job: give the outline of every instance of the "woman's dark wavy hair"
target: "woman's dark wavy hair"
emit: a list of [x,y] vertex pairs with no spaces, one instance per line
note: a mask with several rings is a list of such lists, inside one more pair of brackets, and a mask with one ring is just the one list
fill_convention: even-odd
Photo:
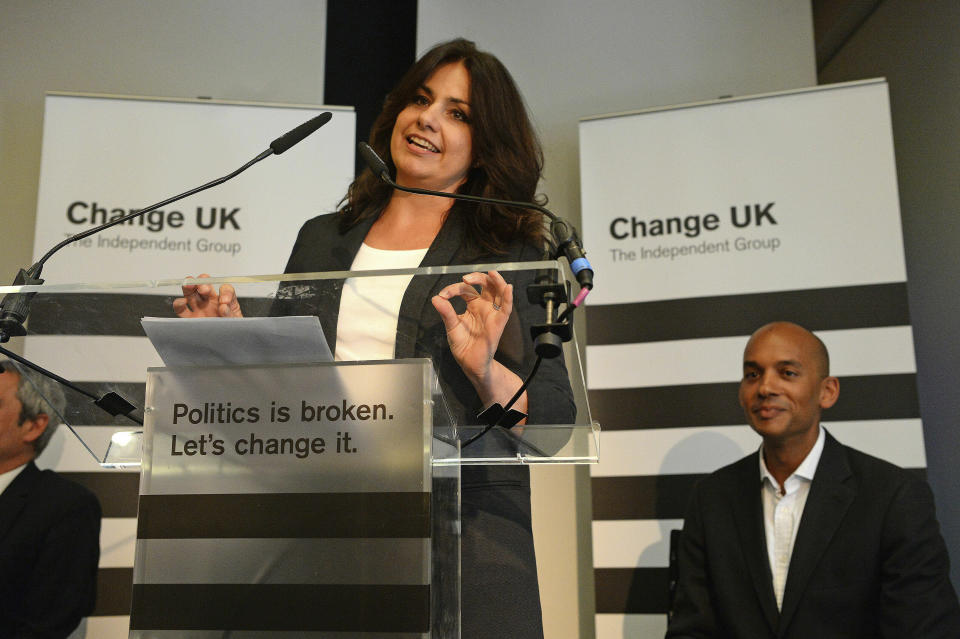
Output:
[[[470,116],[472,139],[473,165],[458,192],[472,195],[543,204],[546,198],[535,193],[542,172],[543,160],[541,145],[514,80],[501,62],[492,54],[478,50],[473,42],[460,38],[437,45],[424,54],[406,73],[386,99],[383,109],[372,127],[369,143],[393,173],[395,168],[390,152],[391,134],[398,115],[415,97],[418,91],[437,68],[449,63],[462,62],[470,77]],[[538,211],[456,201],[448,214],[461,216],[467,230],[468,249],[477,254],[501,254],[512,241],[521,240],[541,246],[545,239],[542,214]],[[378,216],[390,199],[392,188],[378,179],[368,167],[353,181],[340,205],[340,229],[345,231],[363,219]]]

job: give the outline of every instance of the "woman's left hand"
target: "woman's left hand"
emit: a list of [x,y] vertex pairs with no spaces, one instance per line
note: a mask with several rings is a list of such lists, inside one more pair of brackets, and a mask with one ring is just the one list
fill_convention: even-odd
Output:
[[[494,401],[505,402],[523,381],[493,359],[513,306],[513,289],[496,270],[485,273],[475,272],[464,276],[462,281],[443,288],[431,301],[444,323],[451,352],[465,374],[476,389],[484,406]],[[466,311],[458,316],[449,299],[459,296],[466,302]],[[480,286],[481,292],[477,293],[476,286]]]

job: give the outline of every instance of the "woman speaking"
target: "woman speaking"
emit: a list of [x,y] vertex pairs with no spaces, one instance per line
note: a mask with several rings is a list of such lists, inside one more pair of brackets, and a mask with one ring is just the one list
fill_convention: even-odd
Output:
[[[431,357],[452,413],[460,424],[479,424],[478,414],[494,403],[505,405],[521,386],[536,359],[528,326],[542,321],[542,309],[526,302],[523,286],[531,278],[521,275],[508,279],[492,271],[462,276],[359,278],[333,281],[314,308],[337,360],[359,360]],[[500,60],[459,38],[432,48],[409,69],[389,96],[371,131],[370,142],[401,186],[519,201],[534,201],[543,163],[540,145],[516,85]],[[514,262],[540,260],[546,240],[542,215],[535,211],[400,192],[365,169],[352,183],[337,212],[314,218],[302,226],[286,267],[286,273],[407,268],[488,262]],[[467,466],[462,468],[462,636],[466,638],[540,638],[542,626],[531,525],[528,469],[523,466]],[[573,424],[576,411],[562,358],[545,360],[513,408],[527,415],[520,423]],[[232,287],[185,286],[173,309],[183,317],[239,316],[241,311]]]

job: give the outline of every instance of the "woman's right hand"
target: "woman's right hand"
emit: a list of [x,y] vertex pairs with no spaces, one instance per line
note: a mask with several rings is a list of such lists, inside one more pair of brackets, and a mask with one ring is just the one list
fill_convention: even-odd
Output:
[[[229,284],[223,284],[218,292],[211,284],[190,285],[186,284],[182,286],[183,297],[176,298],[173,303],[173,309],[177,316],[188,318],[213,317],[243,317],[233,286]],[[210,278],[209,274],[200,274],[199,278]]]

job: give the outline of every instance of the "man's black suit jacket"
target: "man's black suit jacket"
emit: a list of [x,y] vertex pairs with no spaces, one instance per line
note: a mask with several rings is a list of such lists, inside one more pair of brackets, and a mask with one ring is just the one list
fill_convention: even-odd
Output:
[[48,470],[42,471],[31,461],[0,495],[0,638],[43,638],[66,637],[94,607],[99,550],[101,511],[97,498],[86,489]]
[[[535,639],[542,637],[542,623],[532,534],[528,468],[520,466],[466,466],[462,468],[461,520],[462,606],[462,630],[464,639],[496,638]],[[429,301],[442,287],[460,280],[463,274],[417,276],[409,285],[401,303],[395,352],[396,358],[429,357],[433,362],[450,409],[458,423],[476,424],[481,407],[476,393],[450,352],[442,319]],[[308,221],[301,229],[284,272],[301,273],[348,270],[374,220],[366,219],[344,233],[339,232],[337,215],[323,215]],[[514,310],[499,344],[496,359],[523,377],[531,370],[535,357],[528,326],[544,321],[541,309],[526,302],[525,284],[532,280],[532,274],[516,275],[504,271],[503,276],[514,284]],[[570,424],[575,419],[575,407],[563,359],[545,360],[528,388],[529,423]],[[292,282],[279,292],[274,314],[317,314],[332,352],[335,348],[342,280]],[[507,247],[504,255],[469,255],[464,251],[465,227],[459,216],[470,212],[453,209],[424,258],[420,266],[535,261],[541,257],[538,249],[522,242]],[[482,438],[474,446],[485,445]]]
[[936,520],[932,495],[927,484],[905,470],[840,444],[827,432],[824,449],[808,495],[789,566],[781,613],[777,611],[764,533],[758,454],[753,454],[710,475],[696,486],[688,509],[678,555],[679,584],[667,638],[774,638],[794,639],[921,638],[960,638],[960,607],[949,579],[949,557]]

